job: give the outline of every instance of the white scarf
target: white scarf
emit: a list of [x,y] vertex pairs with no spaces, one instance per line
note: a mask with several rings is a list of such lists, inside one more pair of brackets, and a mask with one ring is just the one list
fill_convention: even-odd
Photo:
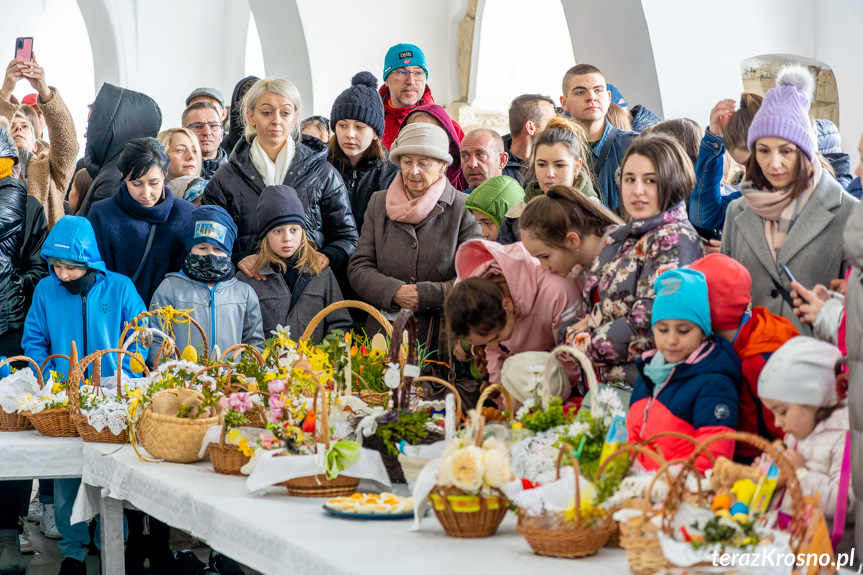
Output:
[[261,146],[257,136],[252,143],[250,153],[251,160],[254,166],[262,177],[264,181],[265,186],[280,185],[284,183],[285,177],[290,166],[295,152],[295,144],[292,138],[288,137],[285,144],[277,155],[275,162],[271,160]]

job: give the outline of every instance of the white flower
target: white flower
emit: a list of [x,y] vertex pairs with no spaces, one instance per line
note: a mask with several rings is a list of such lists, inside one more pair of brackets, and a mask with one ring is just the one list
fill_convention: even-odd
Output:
[[270,333],[275,336],[284,335],[286,339],[290,339],[290,326],[282,326],[281,324],[277,324],[276,329],[271,331]]
[[528,398],[522,405],[522,407],[517,411],[516,415],[516,419],[519,420],[524,416],[528,414],[533,407],[535,406],[536,402],[534,398]]
[[501,449],[493,449],[484,452],[483,459],[483,464],[485,468],[483,478],[484,482],[490,487],[497,488],[511,481],[512,477],[510,469],[510,460],[509,453]]
[[384,382],[387,387],[391,389],[395,389],[399,387],[401,383],[400,365],[396,362],[391,362],[387,364],[388,368],[384,376]]
[[575,421],[569,426],[567,430],[566,435],[570,437],[577,437],[588,432],[590,427],[588,424],[582,421]]
[[449,441],[445,446],[441,456],[442,459],[446,459],[448,458],[459,449],[463,447],[462,439],[457,437]]

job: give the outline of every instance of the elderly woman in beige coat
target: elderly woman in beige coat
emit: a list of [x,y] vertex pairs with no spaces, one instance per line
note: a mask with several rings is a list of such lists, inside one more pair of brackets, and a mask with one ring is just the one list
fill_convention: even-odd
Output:
[[[412,309],[419,322],[419,339],[430,351],[452,349],[445,342],[446,330],[442,328],[444,300],[456,277],[454,261],[458,246],[468,240],[481,237],[479,224],[465,206],[466,195],[455,189],[446,178],[446,168],[454,161],[448,151],[450,141],[445,131],[435,125],[419,123],[404,127],[390,150],[390,160],[400,166],[401,171],[387,190],[375,192],[369,202],[356,251],[350,261],[348,272],[351,286],[362,299],[381,310],[385,316],[393,319],[400,309]],[[372,334],[381,328],[371,316],[366,326],[367,333]]]

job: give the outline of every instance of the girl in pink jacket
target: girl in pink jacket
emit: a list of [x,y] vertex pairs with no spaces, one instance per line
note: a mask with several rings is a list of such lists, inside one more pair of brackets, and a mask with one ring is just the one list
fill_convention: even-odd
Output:
[[[849,413],[844,401],[845,389],[837,386],[835,367],[842,354],[836,346],[805,336],[799,336],[791,339],[774,352],[762,370],[758,383],[758,395],[764,405],[774,413],[776,424],[785,434],[784,441],[788,448],[784,454],[796,471],[797,478],[804,496],[818,496],[825,516],[834,536],[834,547],[842,542],[836,552],[848,552],[853,542],[853,511],[855,500],[850,483],[851,477],[849,427]],[[782,501],[781,510],[790,514],[791,502],[787,494]]]
[[541,264],[529,254],[521,243],[505,245],[483,240],[471,240],[461,245],[456,253],[455,266],[458,277],[456,285],[450,290],[445,302],[445,320],[451,333],[456,339],[463,339],[471,343],[476,354],[484,352],[490,383],[501,383],[501,365],[507,357],[524,351],[550,351],[555,347],[558,331],[586,314],[587,309],[573,280],[543,270]]

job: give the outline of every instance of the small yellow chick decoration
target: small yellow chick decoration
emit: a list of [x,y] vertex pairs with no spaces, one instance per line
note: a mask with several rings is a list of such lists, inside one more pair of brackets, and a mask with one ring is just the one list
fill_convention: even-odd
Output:
[[193,347],[191,345],[187,345],[184,349],[182,353],[181,358],[192,363],[198,363],[198,357],[197,350]]

